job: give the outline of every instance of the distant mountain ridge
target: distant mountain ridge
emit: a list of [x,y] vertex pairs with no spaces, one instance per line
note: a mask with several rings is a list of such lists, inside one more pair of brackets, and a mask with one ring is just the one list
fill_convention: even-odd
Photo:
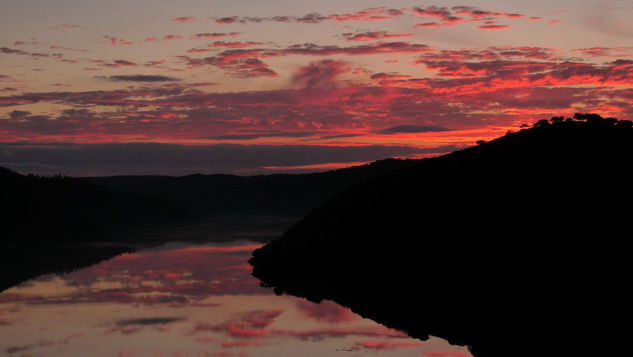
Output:
[[471,348],[475,357],[526,357],[597,356],[627,349],[629,339],[618,323],[631,317],[630,294],[626,293],[631,271],[628,243],[633,235],[633,122],[577,113],[573,118],[555,117],[537,122],[534,126],[471,148],[427,160],[360,185],[355,186],[318,207],[278,239],[255,251],[252,260],[253,274],[278,293],[286,292],[316,301],[329,298],[363,315],[422,339],[431,334]]
[[198,174],[177,177],[169,176],[125,176],[93,177],[80,179],[117,191],[129,192],[162,198],[188,208],[203,216],[230,215],[270,215],[287,214],[297,216],[302,216],[328,199],[351,186],[380,176],[386,173],[415,165],[419,160],[386,159],[364,165],[318,173],[302,174],[281,174],[246,176],[223,174],[208,175]]
[[125,193],[113,190],[81,180],[60,175],[54,176],[21,175],[5,168],[0,168],[0,191],[2,195],[2,205],[3,213],[0,217],[0,222],[5,232],[3,243],[16,239],[21,240],[26,239],[44,242],[51,239],[58,241],[70,241],[78,239],[77,235],[94,233],[101,230],[140,224],[157,224],[189,220],[193,214],[183,207],[163,199],[130,192]]

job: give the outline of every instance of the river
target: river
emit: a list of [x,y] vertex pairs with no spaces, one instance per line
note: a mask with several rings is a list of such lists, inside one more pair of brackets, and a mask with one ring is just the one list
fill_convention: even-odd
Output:
[[62,275],[45,275],[11,288],[0,294],[0,354],[12,356],[247,356],[390,356],[467,357],[472,356],[463,347],[453,346],[438,338],[421,341],[357,315],[348,309],[327,301],[318,304],[287,295],[275,296],[270,289],[260,287],[258,280],[251,276],[251,268],[248,262],[251,252],[262,244],[246,241],[196,245],[172,243],[160,247],[123,254],[93,266]]

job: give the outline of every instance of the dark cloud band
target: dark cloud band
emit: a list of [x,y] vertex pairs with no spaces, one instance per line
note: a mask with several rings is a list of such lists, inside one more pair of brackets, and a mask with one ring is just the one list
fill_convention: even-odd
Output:
[[275,172],[284,172],[283,167],[291,168],[299,166],[339,163],[367,162],[392,157],[410,157],[418,155],[446,153],[458,149],[454,146],[447,146],[427,148],[404,146],[390,146],[372,145],[362,146],[276,145],[246,145],[224,144],[190,146],[171,144],[149,143],[101,144],[79,144],[57,143],[53,144],[13,143],[0,143],[0,166],[5,166],[24,173],[51,174],[61,173],[73,176],[95,176],[129,174],[155,174],[182,175],[196,173],[239,173],[243,174],[272,173],[265,167],[276,167]]
[[179,81],[180,79],[172,77],[165,76],[159,75],[144,75],[139,74],[135,75],[117,75],[106,77],[108,80],[115,81],[121,81],[142,82],[166,82]]

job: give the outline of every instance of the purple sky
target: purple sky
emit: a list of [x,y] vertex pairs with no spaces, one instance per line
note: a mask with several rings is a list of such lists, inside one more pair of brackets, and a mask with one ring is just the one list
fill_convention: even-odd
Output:
[[[421,157],[471,145],[478,139],[491,139],[523,124],[557,115],[571,116],[577,110],[632,120],[633,78],[633,6],[630,1],[481,1],[473,2],[381,1],[121,1],[95,2],[62,0],[11,2],[0,6],[0,163],[23,172],[83,174],[228,172],[245,173],[308,171],[349,165],[391,156]],[[144,161],[137,165],[116,157],[124,150],[137,147],[129,143],[147,143]],[[192,145],[209,157],[187,166]],[[101,156],[90,165],[83,164],[99,144]],[[306,150],[316,154],[297,161]],[[220,154],[236,158],[228,165]],[[168,144],[172,160],[163,159]],[[227,155],[226,144],[235,149]],[[64,159],[76,155],[77,161]]]

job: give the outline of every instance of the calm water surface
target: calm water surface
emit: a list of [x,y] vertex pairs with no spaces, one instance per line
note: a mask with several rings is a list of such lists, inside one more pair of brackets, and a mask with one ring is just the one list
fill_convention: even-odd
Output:
[[121,256],[63,276],[47,275],[12,288],[0,294],[0,354],[12,356],[321,356],[423,356],[470,357],[464,348],[451,346],[441,339],[434,338],[423,342],[359,316],[332,302],[315,303],[289,296],[275,296],[270,289],[261,288],[257,280],[250,275],[251,269],[247,262],[251,254],[261,244],[246,242],[189,246],[175,244]]

